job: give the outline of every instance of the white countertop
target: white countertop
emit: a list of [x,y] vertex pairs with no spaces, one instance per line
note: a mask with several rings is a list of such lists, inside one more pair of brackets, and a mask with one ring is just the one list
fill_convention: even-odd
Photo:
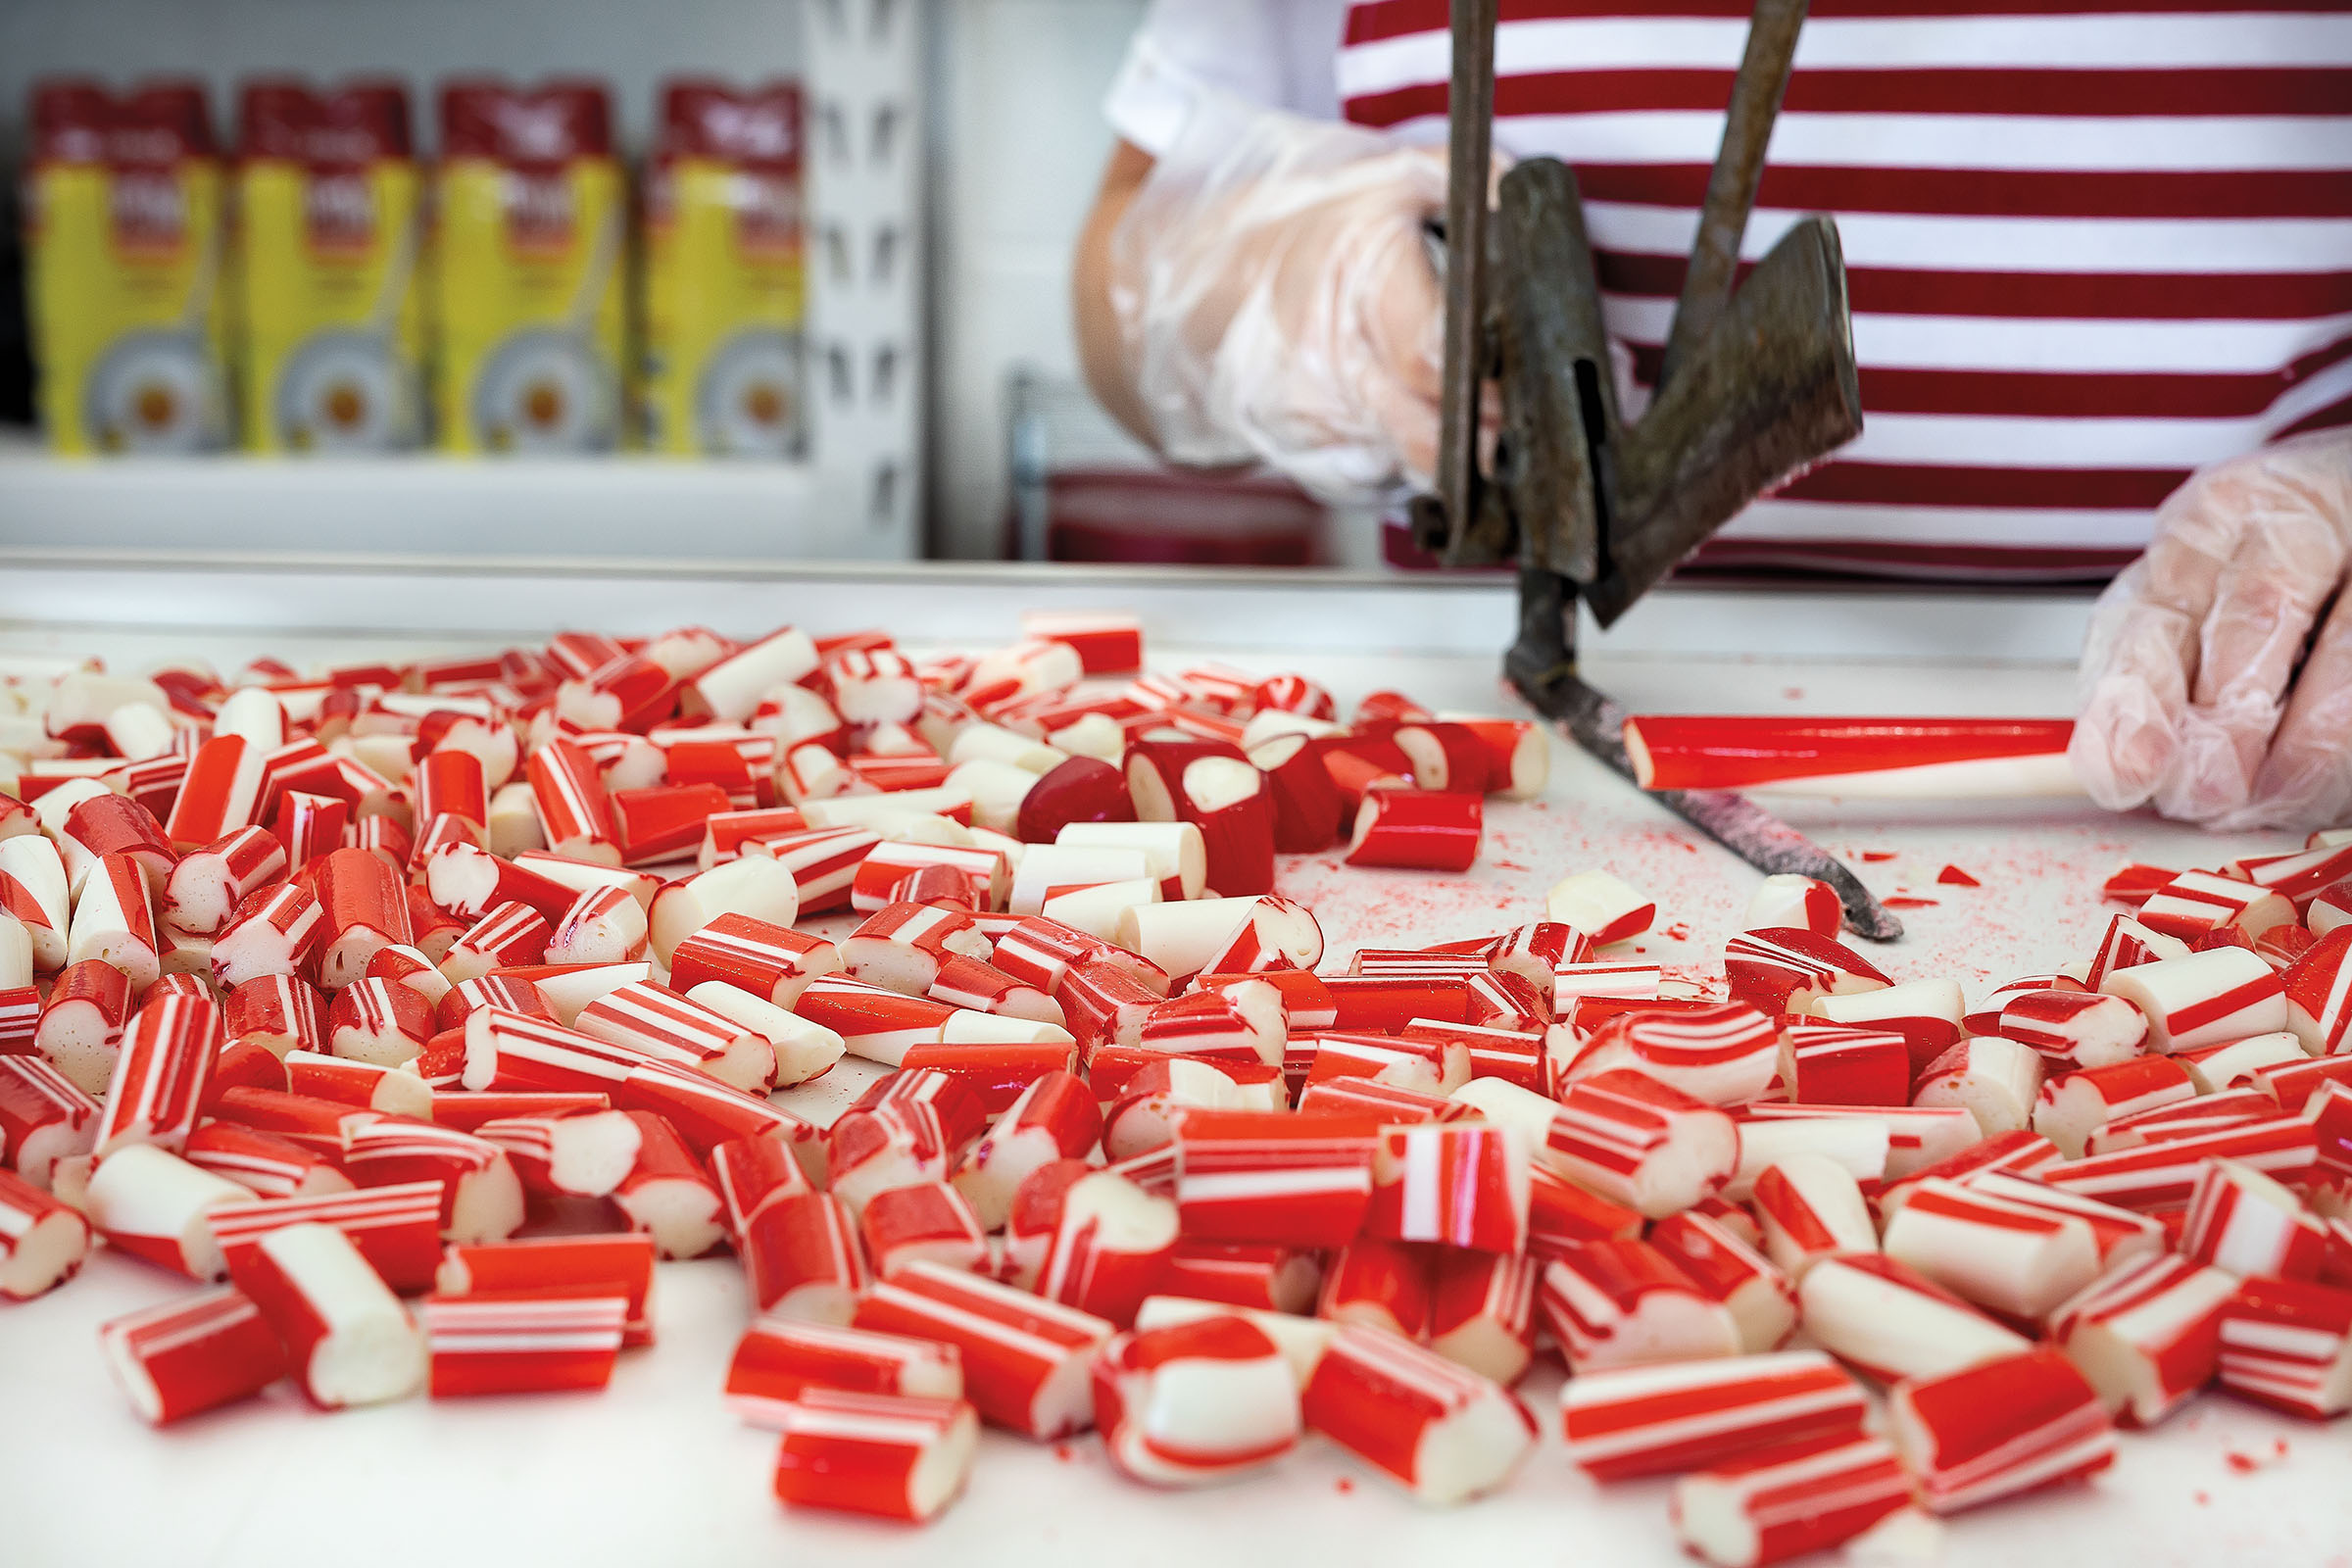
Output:
[[[774,1439],[739,1426],[718,1398],[721,1371],[747,1311],[738,1270],[724,1257],[661,1266],[654,1348],[628,1352],[605,1395],[431,1402],[321,1416],[285,1392],[157,1434],[137,1422],[100,1365],[96,1324],[174,1291],[170,1277],[104,1255],[62,1291],[0,1314],[0,1563],[260,1568],[321,1564],[936,1562],[986,1564],[1289,1564],[1342,1550],[1349,1561],[1679,1564],[1659,1482],[1595,1489],[1563,1461],[1549,1374],[1524,1390],[1546,1426],[1544,1445],[1504,1494],[1451,1513],[1423,1511],[1348,1457],[1314,1441],[1264,1475],[1201,1494],[1154,1494],[1110,1475],[1091,1437],[1053,1449],[990,1434],[965,1499],[923,1532],[781,1509],[768,1489]],[[1955,1566],[2352,1562],[2351,1427],[2292,1424],[2211,1395],[2154,1435],[2125,1437],[2121,1462],[2093,1486],[1988,1507],[1951,1522],[1941,1560]],[[2223,838],[2043,801],[2027,806],[1784,805],[1785,814],[1836,854],[1890,856],[1856,865],[1873,889],[1937,901],[1902,911],[1906,940],[1869,955],[1898,980],[1948,972],[1974,992],[2084,952],[2105,921],[2096,885],[2122,858],[2207,864],[2263,838]],[[1367,940],[1390,945],[1476,934],[1528,919],[1560,874],[1598,863],[1660,895],[1661,923],[1690,933],[1645,944],[1667,963],[1712,965],[1756,876],[1562,744],[1547,797],[1522,807],[1491,802],[1486,854],[1467,879],[1348,870],[1327,855],[1286,864],[1281,886],[1316,908],[1336,960]],[[1588,672],[1632,710],[2063,714],[2072,678],[2062,663],[1936,662],[1908,647],[1899,658],[1783,660],[1603,650]],[[356,660],[422,649],[424,640],[269,635],[212,616],[201,630],[143,631],[126,615],[41,612],[23,585],[1,590],[0,654],[95,651],[127,666],[168,657]],[[1222,633],[1206,655],[1265,672],[1290,667],[1330,684],[1346,705],[1372,688],[1395,687],[1439,707],[1501,707],[1491,655],[1301,654],[1297,626],[1204,612]],[[1015,610],[1048,597],[1034,588],[966,585],[958,614],[1010,631]],[[836,593],[834,624],[928,625],[870,585]],[[1328,617],[1375,639],[1380,603],[1336,597],[1292,618]],[[1459,597],[1446,622],[1476,612],[1497,648],[1508,631],[1491,594]],[[2064,633],[2028,604],[2015,646],[2045,653]],[[362,624],[451,625],[397,602]],[[1966,626],[1973,601],[1954,597],[1911,618]],[[533,597],[500,624],[533,627],[564,613]],[[728,631],[752,632],[733,598],[705,617]],[[1968,869],[1983,889],[1936,885],[1944,863]],[[1172,664],[1196,653],[1169,637],[1153,656]],[[1666,612],[1707,621],[1690,598]],[[302,625],[299,608],[264,624]]]

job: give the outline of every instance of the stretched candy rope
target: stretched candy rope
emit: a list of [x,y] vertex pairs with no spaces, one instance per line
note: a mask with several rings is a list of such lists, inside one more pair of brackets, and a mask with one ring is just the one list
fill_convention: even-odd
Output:
[[1793,718],[1742,715],[1632,715],[1625,720],[1624,739],[1640,785],[1646,790],[1770,789],[1783,792],[1908,798],[2059,796],[2081,793],[2064,759],[2073,731],[2072,720],[1876,717]]

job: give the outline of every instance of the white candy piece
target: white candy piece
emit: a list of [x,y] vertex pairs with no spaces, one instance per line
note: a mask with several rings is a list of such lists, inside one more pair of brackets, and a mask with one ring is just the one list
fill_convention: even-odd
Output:
[[1993,1137],[2029,1126],[2044,1077],[2041,1054],[2019,1042],[1994,1035],[1966,1039],[1930,1065],[1913,1097],[1918,1106],[1961,1105],[1974,1114],[1983,1137]]
[[2135,1004],[2149,1019],[2149,1051],[2167,1054],[2287,1028],[2287,1004],[2278,976],[2261,956],[2232,945],[2140,965],[2109,975],[2099,989]]

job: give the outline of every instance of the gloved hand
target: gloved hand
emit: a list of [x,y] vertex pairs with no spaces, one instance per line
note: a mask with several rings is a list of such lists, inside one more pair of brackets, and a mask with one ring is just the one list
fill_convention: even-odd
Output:
[[2104,807],[2121,810],[2151,802],[2165,814],[2221,829],[2328,826],[2352,819],[2352,596],[2338,597],[2352,560],[2352,431],[2315,432],[2201,470],[2163,505],[2148,553],[2112,583],[2095,609],[2082,660],[2080,711],[2069,759],[2086,791]]
[[1198,466],[1262,461],[1335,505],[1378,504],[1429,482],[1436,459],[1443,348],[1442,286],[1425,248],[1424,221],[1444,214],[1447,176],[1442,151],[1395,148],[1360,127],[1311,121],[1210,94],[1198,102],[1177,144],[1157,161],[1110,239],[1110,294],[1129,372],[1165,455]]

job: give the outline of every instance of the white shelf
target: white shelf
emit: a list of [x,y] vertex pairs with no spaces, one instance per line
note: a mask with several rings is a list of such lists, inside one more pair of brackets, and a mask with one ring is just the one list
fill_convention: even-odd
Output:
[[906,553],[907,539],[896,526],[868,527],[852,509],[819,505],[819,474],[809,465],[691,460],[628,455],[564,459],[464,459],[424,453],[377,458],[316,460],[221,455],[181,459],[66,459],[20,440],[0,447],[0,548],[289,555],[787,560],[897,558]]

